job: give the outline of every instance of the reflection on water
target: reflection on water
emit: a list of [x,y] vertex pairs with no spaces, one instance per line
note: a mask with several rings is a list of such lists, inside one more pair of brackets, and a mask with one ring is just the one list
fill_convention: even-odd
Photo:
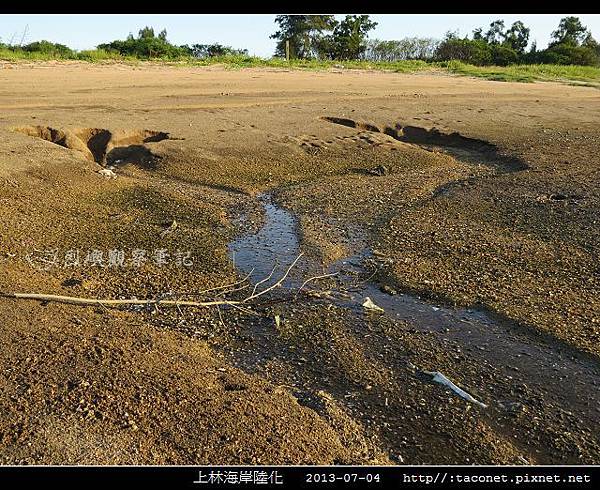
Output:
[[[303,256],[282,287],[289,289],[297,289],[307,277],[318,274],[337,272],[336,281],[345,294],[328,298],[336,304],[347,308],[358,315],[375,314],[366,312],[362,305],[366,297],[385,310],[388,317],[406,322],[408,326],[416,331],[436,333],[443,342],[451,342],[467,355],[484,363],[491,363],[508,377],[517,369],[527,376],[537,378],[540,372],[555,372],[560,365],[561,383],[546,387],[550,390],[559,390],[563,395],[568,392],[572,399],[581,401],[598,398],[598,390],[590,387],[600,385],[596,369],[585,361],[581,361],[563,351],[525,333],[519,327],[479,310],[440,305],[411,294],[389,294],[380,290],[377,284],[365,280],[369,275],[362,264],[371,255],[367,249],[361,253],[335,262],[324,271],[321,265]],[[298,256],[301,250],[294,216],[274,203],[269,194],[258,196],[265,212],[265,223],[257,233],[244,235],[229,244],[229,253],[241,274],[245,275],[252,271],[251,280],[255,283],[270,275],[275,264],[277,268],[270,280],[263,283],[261,287],[268,286],[277,280]],[[586,406],[598,406],[595,400]]]

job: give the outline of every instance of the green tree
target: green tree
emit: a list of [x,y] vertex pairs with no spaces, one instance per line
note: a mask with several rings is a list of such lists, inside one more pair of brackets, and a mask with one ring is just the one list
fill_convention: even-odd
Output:
[[324,33],[332,30],[336,23],[335,19],[333,15],[277,15],[275,21],[279,29],[269,37],[277,40],[275,56],[286,56],[286,42],[289,41],[291,58],[309,58],[318,57],[323,44],[322,40]]
[[516,52],[520,54],[524,53],[529,41],[530,29],[525,26],[522,21],[515,21],[511,26],[504,34],[504,44],[508,45],[511,48]]
[[151,27],[146,26],[138,32],[138,39],[155,38],[154,29]]
[[537,42],[533,41],[528,52],[523,53],[521,57],[521,62],[527,64],[538,64],[541,62],[540,57],[540,52],[537,47]]
[[190,52],[190,48],[186,46],[181,47],[173,45],[168,42],[166,30],[161,31],[158,37],[154,35],[154,29],[151,27],[145,27],[138,32],[138,39],[130,34],[125,41],[117,40],[107,43],[98,45],[96,48],[111,52],[116,52],[125,56],[132,56],[140,58],[167,58],[172,59],[189,56]]
[[335,25],[333,32],[329,39],[329,53],[331,58],[338,59],[359,59],[365,50],[368,32],[374,29],[378,24],[371,20],[369,15],[347,15],[344,19]]
[[583,26],[579,18],[572,16],[562,18],[557,29],[558,30],[552,32],[552,38],[553,40],[550,46],[551,47],[555,45],[562,44],[573,46],[580,46],[589,34],[587,27]]
[[590,49],[595,52],[598,57],[600,57],[600,43],[599,43],[592,37],[591,33],[588,33],[588,34],[582,43],[582,47]]
[[541,63],[568,65],[588,65],[586,66],[598,65],[599,61],[598,54],[591,48],[584,46],[576,46],[572,44],[564,43],[560,44],[557,44],[547,49],[539,54],[539,59]]
[[451,39],[447,37],[442,43],[439,55],[444,57],[455,56],[449,59],[460,59],[475,64],[495,64],[503,66],[520,62],[528,45],[530,30],[520,21],[515,22],[506,30],[504,21],[499,19],[490,23],[488,30],[484,33],[482,28],[478,28],[473,31],[472,40],[464,39],[459,41],[456,35]]
[[476,65],[490,65],[493,61],[492,46],[483,39],[476,39],[460,38],[455,32],[448,32],[443,40],[438,46],[435,53],[435,58],[440,61],[457,60]]
[[363,59],[371,61],[385,61],[389,62],[401,60],[411,60],[415,59],[424,60],[429,60],[433,58],[439,41],[431,38],[419,38],[413,37],[399,40],[386,40],[371,39],[366,42],[366,49],[362,56]]
[[57,43],[53,43],[45,40],[36,41],[26,45],[19,48],[27,52],[37,52],[46,54],[52,56],[56,56],[66,58],[74,56],[74,52],[70,48],[65,45]]
[[244,55],[248,55],[247,49],[235,49],[229,46],[225,46],[218,43],[208,45],[206,44],[194,44],[190,49],[191,55],[197,58],[206,58],[222,56]]
[[500,66],[505,66],[517,63],[519,62],[519,54],[512,48],[506,44],[496,44],[491,46],[492,64]]
[[598,65],[600,62],[600,50],[597,43],[593,38],[587,27],[583,26],[579,18],[571,16],[561,19],[558,28],[552,34],[552,40],[547,49],[537,55],[541,63],[547,63],[569,65]]
[[490,24],[489,28],[484,37],[484,38],[488,44],[500,44],[504,41],[505,37],[504,28],[505,30],[505,24],[503,20],[495,20]]

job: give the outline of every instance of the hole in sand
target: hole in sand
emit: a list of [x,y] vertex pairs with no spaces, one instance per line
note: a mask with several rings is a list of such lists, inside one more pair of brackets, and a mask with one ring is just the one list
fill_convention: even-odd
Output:
[[328,116],[323,116],[319,119],[335,124],[366,131],[385,134],[398,141],[421,146],[425,149],[436,148],[440,149],[460,160],[468,162],[488,164],[499,167],[505,171],[518,171],[527,169],[528,165],[516,157],[502,154],[496,145],[484,140],[464,136],[457,132],[445,133],[436,128],[429,129],[416,126],[403,126],[398,123],[392,126],[378,127],[370,123],[357,121],[351,119]]
[[46,126],[26,126],[13,128],[13,130],[30,136],[39,138],[69,149],[79,151],[87,159],[102,165],[116,165],[129,163],[148,169],[155,168],[157,160],[161,158],[153,153],[145,144],[159,142],[171,138],[167,132],[147,130],[124,130],[112,131],[100,128],[84,128],[70,129],[54,128]]

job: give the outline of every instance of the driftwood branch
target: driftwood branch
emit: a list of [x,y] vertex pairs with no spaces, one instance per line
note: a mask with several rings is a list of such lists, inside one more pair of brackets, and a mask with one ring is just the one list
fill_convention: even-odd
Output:
[[[127,305],[133,305],[171,307],[207,307],[232,306],[243,310],[247,310],[246,304],[280,286],[303,254],[301,252],[280,278],[270,286],[258,291],[258,286],[269,280],[273,275],[275,268],[269,276],[255,285],[251,294],[245,298],[237,300],[233,300],[222,298],[215,298],[211,300],[201,301],[156,298],[152,299],[109,299],[87,298],[52,294],[30,293],[6,293],[0,292],[1,297],[24,300],[36,300],[44,302],[54,302],[84,306],[100,306],[104,308],[114,308]],[[200,293],[192,293],[188,295],[205,293],[211,291],[230,292],[244,289],[244,287],[234,288],[248,280],[251,273],[244,278],[234,283],[205,290]]]
[[46,302],[57,302],[85,306],[92,306],[115,307],[126,305],[158,305],[167,307],[186,306],[208,307],[233,303],[238,305],[239,301],[229,301],[225,300],[200,302],[196,301],[172,300],[150,299],[99,299],[47,294],[31,293],[2,293],[3,297],[15,299],[23,299],[36,300]]

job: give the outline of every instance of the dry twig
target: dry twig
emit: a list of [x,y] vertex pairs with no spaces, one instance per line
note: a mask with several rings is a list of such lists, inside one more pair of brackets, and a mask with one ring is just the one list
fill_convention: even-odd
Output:
[[334,272],[336,273],[330,273],[311,277],[306,280],[298,289],[295,295],[296,298],[298,295],[307,284],[312,281],[323,278],[331,277],[335,276],[339,274],[339,272]]
[[[251,311],[244,305],[267,293],[280,286],[284,281],[303,254],[301,252],[288,268],[281,278],[272,285],[258,292],[256,286],[249,296],[241,300],[215,299],[208,301],[193,301],[176,299],[170,300],[157,298],[151,299],[106,299],[88,298],[69,296],[51,294],[31,293],[6,293],[0,292],[0,297],[4,297],[13,299],[34,300],[45,302],[56,302],[84,306],[100,306],[104,308],[125,306],[123,305],[153,305],[156,309],[159,304],[164,307],[177,307],[179,311],[182,306],[199,307],[230,306],[237,307],[243,310]],[[219,290],[241,284],[248,279],[250,274],[241,280],[229,285],[211,288],[213,290]],[[272,278],[273,271],[267,279]],[[259,284],[265,283],[264,278]]]

